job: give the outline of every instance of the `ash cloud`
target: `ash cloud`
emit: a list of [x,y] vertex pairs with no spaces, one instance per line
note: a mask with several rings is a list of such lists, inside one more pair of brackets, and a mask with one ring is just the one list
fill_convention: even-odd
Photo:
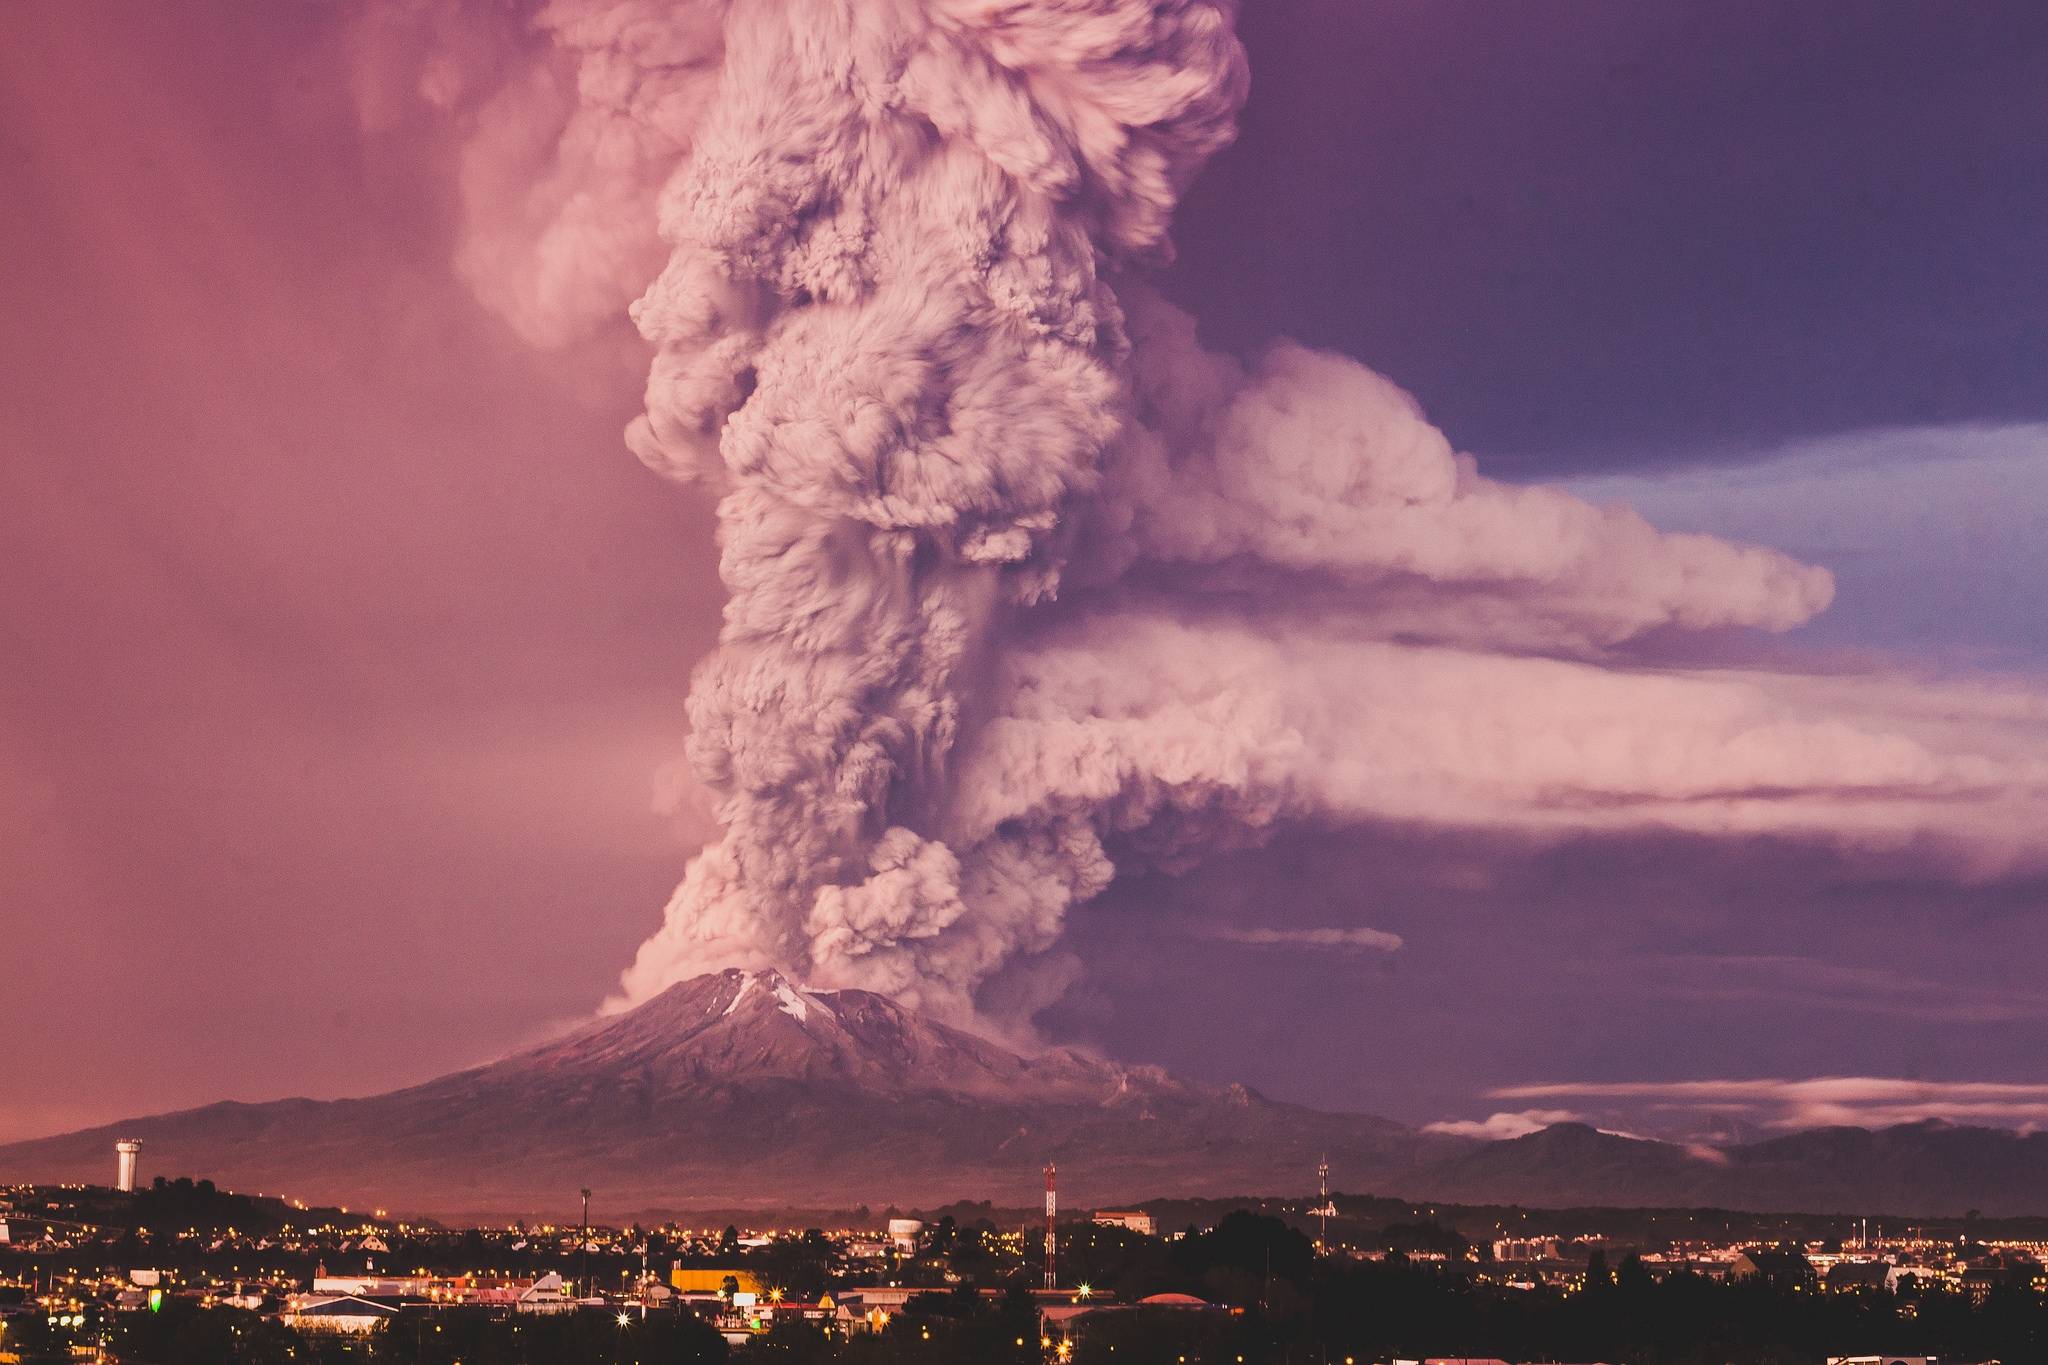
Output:
[[[2048,710],[2024,687],[1712,662],[1726,633],[1789,631],[1828,606],[1829,573],[1765,548],[1658,530],[1628,509],[1487,479],[1395,384],[1351,360],[1284,342],[1245,360],[1206,350],[1191,318],[1149,292],[1179,194],[1231,134],[1248,76],[1222,0],[783,0],[754,4],[557,0],[516,40],[478,55],[427,35],[416,90],[473,122],[462,182],[476,224],[459,262],[480,291],[532,340],[559,343],[591,328],[649,273],[630,315],[655,354],[629,445],[650,468],[717,492],[725,627],[690,689],[690,760],[724,835],[698,855],[612,1003],[629,1005],[706,968],[774,965],[820,984],[876,988],[958,1020],[1017,1027],[1073,979],[1057,948],[1070,913],[1131,869],[1184,870],[1292,825],[1424,827],[1538,841],[1675,832],[1731,840],[1780,836],[1921,861],[1963,879],[2040,865],[2048,797]],[[1676,636],[1698,637],[1681,667],[1664,648]]]

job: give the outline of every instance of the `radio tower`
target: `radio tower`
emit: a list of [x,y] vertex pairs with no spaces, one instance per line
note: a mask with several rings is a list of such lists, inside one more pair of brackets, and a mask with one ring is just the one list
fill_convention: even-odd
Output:
[[1045,1258],[1044,1287],[1048,1290],[1056,1289],[1056,1241],[1055,1228],[1056,1206],[1055,1167],[1049,1163],[1045,1169],[1046,1186],[1045,1211],[1046,1220],[1044,1248]]
[[1320,1230],[1316,1250],[1320,1253],[1327,1253],[1327,1223],[1331,1210],[1328,1187],[1329,1167],[1326,1154],[1320,1158],[1318,1168],[1321,1202],[1317,1211],[1320,1219]]

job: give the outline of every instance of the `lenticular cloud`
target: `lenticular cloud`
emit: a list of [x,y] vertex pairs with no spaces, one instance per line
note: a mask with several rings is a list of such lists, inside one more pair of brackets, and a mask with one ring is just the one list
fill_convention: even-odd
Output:
[[720,646],[693,679],[689,761],[714,796],[724,836],[698,856],[622,983],[625,1004],[708,967],[773,964],[823,984],[876,988],[957,1018],[1027,1015],[1062,978],[1042,968],[1070,913],[1131,866],[1182,868],[1295,823],[1470,827],[1540,838],[1646,829],[1923,849],[1976,876],[2037,855],[2048,776],[2040,700],[2024,693],[1752,670],[1652,667],[1647,644],[1679,633],[1790,629],[1827,606],[1830,576],[1770,550],[1658,531],[1630,511],[1486,479],[1399,387],[1351,360],[1283,342],[1246,361],[1205,351],[1192,320],[1145,289],[1181,191],[1230,134],[1248,79],[1224,0],[557,0],[510,51],[436,51],[418,77],[428,98],[478,118],[462,175],[473,222],[460,261],[482,292],[537,342],[568,342],[623,296],[622,279],[659,269],[630,312],[655,354],[630,446],[654,470],[716,488],[727,606]]

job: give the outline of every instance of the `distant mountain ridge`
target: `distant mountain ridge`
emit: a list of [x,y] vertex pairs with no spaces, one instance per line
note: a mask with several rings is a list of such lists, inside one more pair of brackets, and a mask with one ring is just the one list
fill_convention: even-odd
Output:
[[401,1090],[362,1099],[224,1103],[0,1147],[0,1181],[106,1181],[115,1137],[142,1138],[146,1168],[213,1179],[223,1187],[357,1207],[476,1219],[564,1217],[579,1187],[594,1187],[614,1217],[666,1210],[1029,1201],[1044,1163],[1057,1162],[1068,1208],[1143,1198],[1299,1191],[1325,1152],[1341,1188],[1415,1198],[1536,1205],[1666,1205],[1889,1214],[2048,1213],[2048,1136],[1924,1123],[1883,1130],[1823,1129],[1708,1152],[1563,1124],[1505,1143],[1427,1133],[1387,1119],[1275,1103],[1242,1086],[1205,1085],[1059,1048],[1029,1059],[868,992],[808,990],[778,973],[730,970],[682,982],[645,1004],[523,1053]]
[[1427,1196],[1469,1202],[1503,1202],[1555,1206],[1596,1203],[1614,1206],[1711,1207],[1757,1211],[1953,1216],[1975,1210],[1992,1217],[2048,1213],[2048,1134],[1956,1125],[1930,1120],[1873,1130],[1846,1126],[1813,1129],[1750,1143],[1704,1148],[1616,1135],[1575,1123],[1559,1124],[1511,1141],[1489,1143],[1434,1167],[1425,1177]]

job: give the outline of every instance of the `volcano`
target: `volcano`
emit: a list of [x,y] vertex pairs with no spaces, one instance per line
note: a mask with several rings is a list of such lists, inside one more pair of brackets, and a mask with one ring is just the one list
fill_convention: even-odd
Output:
[[1027,1058],[861,990],[809,990],[779,973],[730,970],[681,982],[641,1006],[504,1060],[371,1098],[218,1104],[0,1148],[0,1180],[104,1180],[114,1139],[141,1138],[151,1167],[311,1202],[485,1220],[560,1214],[582,1185],[602,1190],[606,1208],[642,1211],[928,1204],[966,1198],[1029,1204],[1048,1161],[1060,1165],[1063,1190],[1078,1203],[1154,1193],[1225,1194],[1298,1184],[1320,1157],[1393,1186],[1470,1144],[1371,1116],[1327,1113],[1268,1100],[1242,1086],[1208,1086],[1058,1048]]
[[612,1219],[715,1210],[927,1206],[967,1199],[1026,1206],[1036,1198],[1043,1165],[1055,1162],[1070,1208],[1148,1198],[1300,1193],[1325,1154],[1345,1190],[1472,1204],[1712,1206],[1746,1210],[1940,1215],[2048,1213],[2048,1135],[1926,1122],[1883,1129],[1825,1128],[1715,1149],[1635,1138],[1566,1122],[1514,1140],[1493,1142],[1423,1131],[1387,1119],[1274,1102],[1243,1086],[1208,1085],[1058,1047],[1028,1058],[862,990],[810,990],[779,973],[728,970],[679,983],[643,1005],[501,1061],[363,1099],[222,1103],[0,1148],[0,1182],[104,1181],[116,1138],[141,1138],[151,1168],[303,1201],[479,1221],[564,1217],[579,1187],[597,1188]]

